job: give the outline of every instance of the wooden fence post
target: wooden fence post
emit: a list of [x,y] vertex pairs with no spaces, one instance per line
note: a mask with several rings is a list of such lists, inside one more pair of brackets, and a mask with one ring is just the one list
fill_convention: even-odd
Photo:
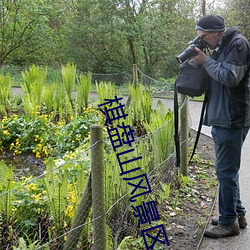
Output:
[[[138,83],[138,74],[137,65],[135,64],[133,64],[133,83],[135,87]],[[130,106],[131,102],[131,96],[129,93],[128,97],[125,107],[128,108]]]
[[135,64],[133,64],[133,84],[136,86],[138,83],[138,74],[137,65]]
[[105,197],[104,174],[104,156],[103,135],[103,131],[101,125],[96,124],[91,126],[90,130],[91,142],[91,166],[92,174],[91,172],[92,178],[92,193],[93,215],[93,221],[94,241],[93,250],[106,250],[106,227],[105,204]]

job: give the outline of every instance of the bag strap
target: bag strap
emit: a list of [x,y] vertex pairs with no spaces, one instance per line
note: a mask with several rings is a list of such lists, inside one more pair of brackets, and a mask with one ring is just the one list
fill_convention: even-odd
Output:
[[176,167],[180,168],[180,147],[179,132],[179,128],[178,130],[179,125],[179,121],[178,104],[178,95],[176,85],[177,79],[174,84],[174,122],[175,132],[174,137],[176,153]]

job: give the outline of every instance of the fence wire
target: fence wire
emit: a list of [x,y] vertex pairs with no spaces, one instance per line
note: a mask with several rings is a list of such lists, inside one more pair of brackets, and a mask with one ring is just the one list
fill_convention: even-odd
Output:
[[[56,160],[50,159],[44,164],[38,166],[43,173],[37,176],[21,177],[17,179],[15,175],[15,170],[8,166],[2,160],[0,170],[0,191],[0,246],[2,250],[13,249],[50,249],[54,250],[81,249],[94,249],[93,225],[105,215],[106,221],[105,229],[106,239],[106,249],[124,249],[119,247],[128,240],[139,237],[143,226],[138,224],[139,219],[135,217],[135,207],[145,201],[149,202],[152,197],[156,199],[162,183],[170,183],[173,176],[175,161],[173,134],[173,117],[170,117],[167,121],[149,133],[137,137],[134,143],[135,157],[141,155],[147,156],[132,164],[136,167],[141,167],[140,174],[146,174],[152,193],[138,196],[132,208],[131,197],[133,196],[134,186],[128,184],[131,178],[127,180],[120,175],[120,169],[108,138],[76,153],[82,156],[79,160],[67,159]],[[92,197],[92,191],[93,185],[100,185],[91,181],[91,165],[89,161],[90,151],[98,143],[102,143],[105,150],[105,214],[93,219],[93,209],[92,205],[93,199],[100,200],[100,197]],[[157,81],[144,74],[140,71],[142,83],[151,87],[163,82]],[[118,82],[128,81],[130,74],[113,74]],[[93,77],[99,81],[113,81],[111,75],[97,75]],[[166,86],[166,91],[172,91],[170,84]],[[15,182],[19,181],[20,185],[13,188]],[[122,149],[128,150],[129,146]]]

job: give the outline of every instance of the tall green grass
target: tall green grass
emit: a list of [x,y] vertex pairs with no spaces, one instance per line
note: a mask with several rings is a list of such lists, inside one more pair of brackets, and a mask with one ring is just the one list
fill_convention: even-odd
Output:
[[21,86],[24,92],[23,103],[24,101],[24,110],[27,116],[35,118],[34,117],[38,114],[36,113],[40,113],[40,107],[42,102],[44,86],[45,86],[47,72],[47,68],[43,68],[33,65],[29,68],[29,69],[22,72],[23,79],[23,83],[21,83]]
[[2,159],[0,162],[0,213],[4,218],[5,223],[9,223],[12,213],[12,209],[14,198],[12,192],[9,191],[13,188],[13,186],[14,178],[12,166],[11,165],[7,166],[6,165]]
[[77,93],[76,100],[76,105],[78,109],[79,114],[80,112],[83,108],[89,107],[88,106],[89,98],[91,87],[92,77],[92,73],[88,72],[88,74],[86,75],[81,74],[78,79]]
[[145,88],[142,84],[139,84],[135,85],[129,85],[129,90],[131,97],[131,106],[135,123],[138,124],[142,122],[150,123],[151,112],[152,108],[152,102],[153,98],[151,93],[149,89],[145,89]]
[[0,115],[2,115],[7,116],[7,115],[9,108],[9,99],[11,92],[12,81],[11,77],[9,73],[5,74],[7,75],[0,75]]
[[62,85],[64,88],[70,100],[71,102],[72,100],[72,93],[75,86],[76,78],[76,65],[69,63],[67,63],[66,66],[61,66],[61,77]]
[[100,83],[96,82],[96,87],[98,98],[98,104],[103,104],[105,99],[114,99],[115,95],[117,95],[116,90],[116,85],[111,82],[105,82],[101,81]]
[[173,112],[169,110],[167,111],[161,101],[159,101],[156,108],[152,113],[151,118],[151,122],[146,124],[145,124],[147,132],[150,133],[151,142],[150,144],[152,145],[155,157],[157,163],[161,163],[162,162],[173,152],[174,146],[173,135],[174,129],[174,125]]

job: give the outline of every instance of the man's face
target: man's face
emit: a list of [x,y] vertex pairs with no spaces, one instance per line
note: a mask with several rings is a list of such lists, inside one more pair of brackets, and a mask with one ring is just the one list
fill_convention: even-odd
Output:
[[196,32],[198,36],[202,38],[207,43],[209,48],[211,49],[215,49],[218,45],[219,39],[220,41],[221,33],[222,32],[208,32],[201,30],[197,30]]

